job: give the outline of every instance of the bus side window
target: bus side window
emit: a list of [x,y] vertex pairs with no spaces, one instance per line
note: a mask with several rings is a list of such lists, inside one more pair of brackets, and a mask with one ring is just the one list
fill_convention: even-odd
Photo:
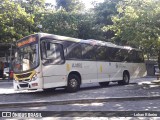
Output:
[[82,59],[87,60],[91,60],[92,61],[96,60],[95,49],[95,47],[89,44],[82,44]]
[[108,61],[107,54],[107,48],[104,46],[97,46],[96,51],[96,59],[100,61]]
[[131,50],[129,53],[129,62],[137,63],[135,62],[137,62],[137,58],[136,51],[135,50]]
[[108,57],[109,55],[109,60],[112,62],[121,62],[122,61],[121,58],[121,51],[120,53],[121,49],[117,48],[108,47],[109,52]]
[[129,61],[129,55],[128,54],[129,50],[125,49],[121,49],[121,51],[122,61],[127,62]]
[[[41,47],[42,51],[42,59],[44,62],[42,63],[47,64],[49,63],[50,64],[63,64],[64,62],[64,54],[62,45],[60,44],[49,42],[45,42],[43,46],[43,43]],[[43,47],[45,48],[42,48]]]
[[137,62],[140,63],[144,62],[144,60],[143,53],[141,51],[137,51]]
[[69,47],[68,45],[67,52],[66,58],[69,59],[82,59],[82,51],[81,44],[76,43],[72,43],[72,45],[71,43]]
[[124,56],[122,54],[122,49],[120,48],[116,48],[115,60],[116,62],[120,62],[124,61]]
[[112,47],[108,47],[108,52],[107,53],[109,54],[107,54],[109,58],[110,63],[111,62],[115,61],[114,60],[113,48]]

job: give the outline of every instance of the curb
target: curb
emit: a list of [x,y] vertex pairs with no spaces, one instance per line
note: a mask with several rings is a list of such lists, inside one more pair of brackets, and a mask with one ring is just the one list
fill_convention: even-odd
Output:
[[66,100],[62,101],[64,100],[47,101],[30,101],[26,103],[27,102],[12,102],[4,103],[0,103],[0,108],[3,107],[10,107],[8,108],[13,107],[35,107],[39,106],[54,105],[60,105],[75,104],[75,103],[78,104],[93,103],[109,102],[113,102],[126,101],[133,101],[148,100],[153,100],[160,99],[160,96],[136,96],[132,97],[124,97],[126,98],[120,97],[107,98],[89,99],[74,99]]

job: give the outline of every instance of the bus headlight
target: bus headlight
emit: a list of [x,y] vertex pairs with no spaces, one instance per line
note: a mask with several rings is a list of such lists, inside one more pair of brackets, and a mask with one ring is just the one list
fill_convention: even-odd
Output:
[[37,78],[37,74],[33,75],[33,77],[31,79],[31,81],[35,81]]

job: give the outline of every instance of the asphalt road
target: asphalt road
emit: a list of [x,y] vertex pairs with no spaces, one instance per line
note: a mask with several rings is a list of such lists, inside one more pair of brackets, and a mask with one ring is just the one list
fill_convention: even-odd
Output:
[[[101,88],[97,83],[91,84],[84,84],[78,92],[74,93],[66,93],[64,89],[57,89],[56,91],[42,92],[26,92],[26,91],[15,93],[12,88],[12,83],[5,82],[1,82],[0,85],[0,102],[1,104],[11,102],[29,102],[37,101],[41,102],[57,100],[61,100],[82,99],[88,99],[92,98],[96,99],[107,98],[119,97],[124,98],[128,97],[145,96],[151,97],[154,96],[160,96],[160,92],[159,90],[160,86],[159,83],[153,83],[151,82],[157,78],[142,78],[140,79],[131,80],[131,84],[123,86],[120,86],[115,83],[110,84],[109,86],[105,88]],[[43,118],[48,120],[53,118],[54,116],[54,120],[69,120],[71,119],[76,120],[74,119],[83,120],[92,120],[96,119],[101,120],[122,120],[120,119],[133,120],[135,119],[140,120],[148,120],[150,119],[155,120],[159,120],[160,118],[158,117],[151,117],[153,118],[145,117],[136,117],[119,118],[119,116],[112,118],[105,117],[101,117],[99,116],[104,116],[104,112],[107,111],[121,111],[120,116],[124,116],[126,113],[126,111],[130,111],[134,112],[141,111],[160,111],[160,99],[150,100],[143,100],[145,99],[141,100],[135,101],[137,100],[114,101],[86,103],[79,103],[60,105],[51,105],[53,104],[47,105],[22,107],[16,106],[18,107],[0,107],[0,111],[58,111],[60,112],[53,116],[48,118]],[[72,114],[72,117],[70,117],[70,113],[68,116],[62,117],[65,114],[61,111],[84,111],[80,114],[80,115],[89,116],[84,118],[80,116],[75,113]],[[102,111],[102,113],[100,112],[96,113],[93,115],[92,113],[88,113],[91,111]],[[83,112],[87,111],[87,114]],[[98,118],[95,117],[98,116]]]
[[[116,102],[98,103],[82,104],[78,104],[58,105],[51,105],[36,107],[27,107],[7,108],[1,108],[0,111],[17,111],[20,113],[23,111],[28,111],[26,112],[34,111],[42,113],[42,117],[43,117],[43,113],[46,114],[49,114],[50,117],[45,119],[49,120],[47,119],[62,120],[87,120],[125,120],[159,120],[160,118],[159,116],[158,118],[155,114],[160,115],[160,100],[145,100],[143,101],[126,101]],[[154,114],[155,116],[142,116],[144,117],[138,116],[134,116],[134,114],[141,113],[145,114],[149,112],[150,114]],[[124,116],[126,117],[122,119],[121,117],[125,117]],[[115,116],[114,117],[114,118],[111,117]],[[142,111],[144,112],[139,112]],[[109,118],[107,117],[110,116]]]
[[129,85],[121,86],[116,84],[118,83],[113,83],[111,84],[107,87],[103,88],[99,86],[100,85],[96,83],[90,84],[84,84],[78,92],[74,93],[66,93],[64,89],[58,89],[54,91],[44,92],[45,91],[39,92],[30,92],[26,91],[18,92],[14,92],[12,85],[12,83],[2,82],[0,84],[0,104],[4,103],[13,102],[21,102],[44,101],[63,100],[82,99],[93,99],[91,98],[97,99],[106,98],[117,97],[126,98],[124,97],[141,96],[159,96],[160,94],[160,89],[159,91],[160,85],[158,84],[154,84],[150,82],[154,80],[157,78],[143,78],[139,79],[131,80],[131,82]]
[[[59,105],[49,105],[33,107],[32,106],[28,107],[21,107],[21,110],[19,107],[9,108],[10,109],[8,110],[22,111],[160,111],[160,100],[142,100],[138,101],[123,101],[115,102],[109,101],[111,102],[94,103],[86,103],[81,104],[75,103],[76,104]],[[7,110],[9,109],[7,108],[0,108],[0,111],[4,111]]]

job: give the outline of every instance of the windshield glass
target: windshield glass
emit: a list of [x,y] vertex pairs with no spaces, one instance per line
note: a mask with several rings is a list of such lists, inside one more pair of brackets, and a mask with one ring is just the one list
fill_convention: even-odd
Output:
[[16,58],[13,63],[14,68],[13,69],[15,73],[20,72],[22,72],[30,70],[38,66],[38,43],[32,43],[28,44],[22,47],[18,47],[17,50],[17,54]]

